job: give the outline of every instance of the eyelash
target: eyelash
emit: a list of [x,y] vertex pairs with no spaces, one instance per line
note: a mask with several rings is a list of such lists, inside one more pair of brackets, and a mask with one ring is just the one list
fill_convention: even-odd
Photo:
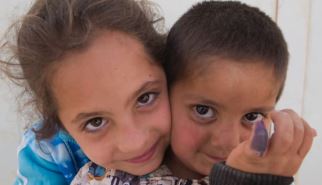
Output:
[[[144,93],[137,98],[137,107],[140,108],[144,108],[144,107],[152,105],[157,99],[160,94],[159,92],[147,92],[145,93]],[[149,99],[147,103],[142,103],[144,104],[140,105],[141,102],[139,102],[142,97],[146,96],[147,94],[149,97]],[[151,101],[151,96],[153,96],[152,99]]]
[[[92,118],[86,121],[82,129],[84,131],[88,133],[93,133],[98,132],[103,128],[106,126],[108,126],[108,123],[109,121],[101,117],[96,117]],[[92,123],[90,122],[94,121],[98,121],[96,120],[101,120],[99,121],[103,123],[100,123],[104,125],[97,126],[99,127],[92,130],[86,127],[91,126]]]
[[[203,123],[206,123],[212,121],[216,119],[216,110],[210,106],[201,104],[197,104],[192,106],[193,116],[194,117],[196,121]],[[209,117],[202,117],[204,116],[200,114],[197,109],[199,108],[197,107],[202,108],[207,108],[207,114],[208,114],[210,110],[211,112],[209,113],[213,114]]]
[[[201,104],[197,104],[192,106],[192,110],[194,115],[193,116],[195,120],[199,122],[204,123],[210,122],[216,119],[216,110],[210,106]],[[250,126],[256,123],[258,118],[258,117],[256,118],[256,122],[252,123],[252,122],[248,120],[247,121],[245,116],[252,114],[257,114],[257,116],[262,116],[261,117],[260,121],[261,120],[265,119],[267,116],[267,114],[260,112],[250,112],[246,114],[245,114],[242,119],[242,123],[246,125],[246,126]],[[206,117],[206,118],[201,115],[197,112],[197,108],[198,106],[203,107],[208,109],[207,111],[207,115],[211,110],[212,116],[210,117]]]
[[[85,122],[83,127],[82,130],[88,133],[94,133],[99,131],[105,126],[107,126],[108,122],[108,120],[107,120],[102,117],[95,117],[90,119]],[[158,97],[160,93],[156,92],[146,92],[148,93],[143,93],[142,95],[138,97],[137,102],[138,104],[140,103],[139,100],[141,97],[148,95],[149,97],[149,99],[147,103],[142,105],[138,105],[138,106],[139,108],[151,105],[155,102]],[[92,121],[97,121],[99,118],[100,122],[102,122],[104,122],[100,124],[105,124],[99,126],[93,130],[88,129],[88,128],[86,127],[91,126],[92,122],[91,124]],[[151,101],[151,94],[153,99]]]
[[254,124],[259,121],[258,119],[257,121],[258,117],[255,119],[256,121],[255,122],[247,120],[246,119],[246,115],[254,114],[258,114],[256,115],[259,116],[260,114],[261,118],[260,120],[263,120],[268,116],[264,113],[260,112],[250,112],[246,114],[245,114],[242,119],[242,122],[246,125],[250,125],[250,126]]

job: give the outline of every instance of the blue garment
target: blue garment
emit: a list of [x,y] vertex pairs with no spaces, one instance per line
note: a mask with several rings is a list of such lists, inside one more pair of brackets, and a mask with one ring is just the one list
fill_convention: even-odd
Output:
[[36,136],[32,129],[36,129],[40,127],[42,123],[38,123],[24,133],[22,141],[18,149],[18,168],[17,172],[18,174],[14,184],[17,185],[58,185],[70,184],[80,168],[89,161],[76,142],[69,134],[62,130],[56,133],[52,138],[39,141],[36,140]]

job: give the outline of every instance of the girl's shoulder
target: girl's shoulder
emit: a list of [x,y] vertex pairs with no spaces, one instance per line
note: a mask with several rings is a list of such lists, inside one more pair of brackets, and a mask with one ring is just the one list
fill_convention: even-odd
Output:
[[[18,152],[26,148],[28,148],[34,153],[45,160],[50,162],[54,162],[58,164],[65,161],[69,161],[68,157],[71,157],[81,161],[84,162],[83,165],[89,161],[86,156],[82,151],[77,143],[68,133],[63,130],[60,130],[50,138],[38,140],[34,131],[40,128],[43,122],[38,122],[34,124],[28,129],[27,129],[23,135],[21,143],[18,148]],[[78,167],[80,168],[82,166],[82,165]]]
[[[40,128],[43,122],[38,122],[33,125],[28,129],[25,132],[22,137],[22,141],[18,147],[18,176],[21,179],[29,179],[36,175],[35,173],[48,174],[55,172],[54,174],[63,178],[68,182],[72,182],[71,181],[81,167],[89,161],[78,145],[74,140],[69,134],[62,130],[58,131],[54,136],[48,139],[37,140],[36,135],[34,131]],[[30,172],[27,172],[26,165],[23,165],[31,163],[34,169]]]

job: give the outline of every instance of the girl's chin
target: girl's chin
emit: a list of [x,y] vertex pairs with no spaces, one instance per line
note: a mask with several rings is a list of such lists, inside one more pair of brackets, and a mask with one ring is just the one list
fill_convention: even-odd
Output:
[[162,161],[162,157],[157,156],[159,157],[157,158],[155,158],[151,161],[145,164],[136,163],[135,165],[131,164],[131,168],[125,169],[120,171],[125,171],[130,174],[140,176],[145,175],[154,171],[161,165]]

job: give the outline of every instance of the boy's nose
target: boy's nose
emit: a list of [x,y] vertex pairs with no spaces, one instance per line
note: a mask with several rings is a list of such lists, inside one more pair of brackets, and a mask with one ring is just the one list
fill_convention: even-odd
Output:
[[231,151],[234,148],[241,142],[242,129],[240,125],[236,123],[230,124],[229,124],[222,123],[217,125],[218,127],[213,130],[211,138],[211,143],[213,146],[223,148],[223,149]]

